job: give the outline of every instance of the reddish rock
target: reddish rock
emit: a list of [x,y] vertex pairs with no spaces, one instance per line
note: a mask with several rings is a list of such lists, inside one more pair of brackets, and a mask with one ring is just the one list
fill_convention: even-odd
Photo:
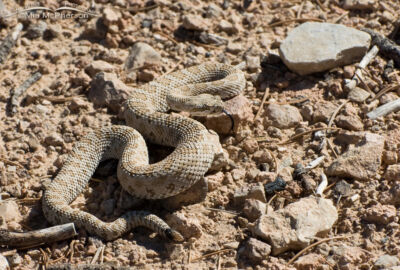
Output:
[[[254,115],[252,110],[250,101],[242,95],[239,95],[225,102],[225,109],[230,113],[234,120],[233,131],[235,134],[239,129],[239,127],[245,125],[253,120]],[[228,134],[231,132],[232,124],[231,120],[229,116],[223,113],[220,113],[215,115],[210,115],[206,117],[205,126],[209,129],[213,130],[219,134]]]
[[395,220],[396,216],[396,208],[392,205],[385,205],[377,204],[365,210],[363,215],[363,219],[368,222],[372,223],[381,224],[385,225]]

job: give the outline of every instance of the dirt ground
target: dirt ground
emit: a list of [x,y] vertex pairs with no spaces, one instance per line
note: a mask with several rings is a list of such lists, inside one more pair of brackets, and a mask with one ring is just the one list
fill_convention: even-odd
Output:
[[[347,149],[340,141],[335,140],[337,132],[328,133],[330,145],[321,151],[326,157],[322,164],[308,175],[310,188],[291,177],[297,162],[305,165],[320,156],[319,143],[309,134],[283,145],[278,144],[303,131],[326,127],[335,109],[348,98],[343,79],[353,77],[355,64],[312,75],[301,76],[288,70],[277,56],[279,46],[289,31],[303,22],[310,20],[343,24],[357,29],[368,27],[386,36],[395,30],[400,4],[397,0],[372,1],[372,10],[345,10],[340,0],[290,1],[238,1],[234,0],[214,1],[186,0],[182,1],[94,0],[94,12],[99,15],[80,18],[18,18],[14,15],[0,23],[0,39],[4,39],[20,21],[25,27],[5,63],[0,67],[0,194],[3,201],[15,201],[18,206],[9,219],[1,222],[1,228],[13,231],[25,231],[49,227],[41,209],[43,186],[56,176],[73,144],[94,128],[125,123],[120,114],[103,106],[96,106],[87,98],[94,72],[90,66],[94,61],[103,60],[111,66],[98,68],[116,75],[129,86],[140,85],[166,73],[208,61],[236,64],[246,60],[247,85],[243,95],[249,102],[250,114],[232,134],[220,134],[220,141],[233,163],[220,171],[208,173],[211,183],[206,201],[171,212],[158,202],[141,202],[137,208],[149,210],[168,221],[179,219],[185,224],[189,239],[180,244],[172,243],[143,228],[139,228],[119,239],[108,242],[97,239],[80,230],[78,237],[60,242],[22,249],[2,246],[0,253],[7,258],[12,269],[43,269],[58,264],[101,264],[140,269],[372,269],[376,260],[384,254],[400,257],[398,198],[388,199],[398,189],[399,174],[389,179],[385,175],[388,165],[395,165],[400,157],[400,113],[393,113],[375,120],[368,119],[366,113],[383,103],[399,98],[400,91],[395,89],[383,95],[374,103],[369,100],[362,103],[348,102],[336,115],[349,114],[360,120],[362,131],[379,134],[385,138],[384,156],[376,176],[364,181],[345,177],[329,177],[325,198],[332,199],[340,216],[327,237],[344,237],[317,245],[302,255],[315,255],[318,259],[306,264],[287,263],[298,251],[288,251],[277,256],[269,255],[258,261],[244,251],[248,238],[257,238],[252,231],[254,221],[243,212],[243,206],[234,205],[234,193],[240,188],[273,181],[278,172],[287,183],[286,189],[275,196],[266,195],[271,207],[276,210],[313,193],[320,180],[319,174]],[[113,220],[126,210],[125,200],[114,171],[111,176],[94,178],[85,192],[73,204],[105,220]],[[388,85],[399,85],[400,75],[395,68],[388,78],[384,78],[384,69],[389,59],[378,54],[364,71],[365,83],[358,86],[377,93]],[[301,112],[304,119],[289,129],[268,126],[266,107],[271,103],[291,104]],[[157,64],[127,72],[124,66],[131,46],[138,41],[147,43],[160,53],[162,60]],[[221,43],[204,43],[189,31],[179,31],[185,16],[192,17],[199,14],[201,20],[194,27],[220,37]],[[23,93],[13,114],[9,112],[11,92],[38,70],[43,76]],[[21,1],[2,0],[6,9],[11,11],[35,4],[54,9],[61,5],[57,0]],[[367,209],[375,206],[377,216],[384,218],[386,211],[395,211],[395,217],[385,224],[365,219]],[[344,179],[349,185],[350,193],[339,200],[334,187]],[[75,7],[88,9],[91,1],[71,0]],[[152,145],[150,152],[154,157],[167,150]],[[31,27],[40,22],[48,24],[45,32]],[[116,202],[111,215],[106,214],[109,201]],[[307,108],[312,108],[320,117],[307,116]],[[355,202],[349,198],[356,194],[360,197]],[[392,38],[400,41],[400,33]],[[267,99],[260,109],[264,95]],[[305,99],[301,102],[291,102],[298,99]]]

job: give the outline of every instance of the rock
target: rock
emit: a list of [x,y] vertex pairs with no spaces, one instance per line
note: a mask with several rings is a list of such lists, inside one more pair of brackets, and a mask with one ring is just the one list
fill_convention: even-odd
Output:
[[242,45],[239,43],[233,42],[229,42],[226,48],[227,52],[231,53],[236,55],[237,54],[241,52],[242,50]]
[[[15,267],[19,265],[23,262],[23,258],[17,253],[16,253],[9,258],[9,262],[11,266]],[[0,269],[2,269],[1,266]]]
[[247,68],[250,72],[254,72],[258,70],[259,67],[260,69],[260,58],[256,56],[246,56],[246,62]]
[[246,174],[246,170],[242,169],[233,169],[231,172],[232,177],[234,181],[238,181],[244,179]]
[[253,138],[248,138],[250,139],[245,139],[243,143],[243,148],[248,154],[252,154],[257,151],[259,147],[258,144],[257,140]]
[[96,20],[91,20],[88,22],[84,24],[84,29],[80,37],[94,39],[98,39],[100,40],[105,38],[107,34],[107,25],[106,27],[102,18],[100,18]]
[[234,205],[239,206],[243,205],[246,199],[253,199],[258,200],[264,203],[268,202],[266,200],[264,188],[262,185],[255,185],[257,186],[253,186],[249,187],[247,186],[236,190],[233,196]]
[[388,269],[391,267],[400,265],[400,263],[399,259],[395,256],[391,256],[387,254],[386,254],[379,257],[374,264],[374,269],[378,270],[379,269]]
[[384,175],[385,179],[389,181],[399,181],[400,177],[400,164],[393,164],[388,166]]
[[27,30],[26,35],[29,39],[35,39],[43,36],[43,35],[47,28],[47,24],[43,21],[41,19],[38,23],[34,24],[30,24]]
[[237,34],[239,31],[239,29],[233,24],[227,21],[222,19],[219,23],[218,26],[219,30],[227,33],[228,34],[232,35],[233,34]]
[[321,101],[319,102],[318,102],[314,105],[313,110],[312,120],[314,123],[319,122],[323,122],[327,123],[330,117],[335,110],[336,110],[337,106],[331,102],[325,101]]
[[[236,133],[239,129],[239,127],[244,125],[252,121],[254,117],[250,102],[247,98],[242,95],[239,95],[227,101],[224,104],[226,111],[228,111],[232,117],[234,121],[232,132]],[[204,125],[209,129],[213,130],[219,134],[228,134],[231,132],[232,124],[230,117],[223,113],[216,114],[207,116]]]
[[203,31],[208,29],[209,25],[208,21],[202,18],[201,16],[197,15],[187,15],[183,17],[182,26],[184,28],[188,30]]
[[86,72],[92,77],[99,72],[107,72],[111,73],[115,71],[115,67],[112,65],[102,60],[97,60],[89,64],[85,69]]
[[336,117],[335,121],[338,127],[342,127],[341,128],[355,131],[359,131],[363,130],[364,126],[361,120],[358,116],[354,115],[348,116],[342,115],[340,115]]
[[288,128],[294,127],[300,123],[303,119],[299,111],[296,107],[289,105],[268,104],[266,112],[267,116],[264,122],[266,127],[271,125],[275,127],[283,129]]
[[[397,157],[397,153],[394,151],[383,151],[383,155],[382,158],[383,162],[387,165],[392,165],[397,163],[398,161]],[[400,171],[399,173],[399,177],[400,177]]]
[[4,256],[0,254],[0,270],[9,270],[10,268],[10,267],[6,258],[5,256],[4,258]]
[[353,63],[361,59],[369,48],[371,39],[370,35],[364,32],[338,24],[311,22],[306,22],[297,27],[290,32],[287,37],[280,46],[280,55],[284,63],[293,71],[301,75],[304,75],[328,70],[336,67]]
[[221,13],[223,12],[221,8],[217,5],[213,3],[210,3],[206,10],[206,17],[211,18],[216,18],[220,17]]
[[349,10],[361,10],[372,9],[374,6],[375,1],[373,0],[345,0],[343,4],[343,8]]
[[360,265],[361,263],[366,262],[369,257],[370,259],[370,254],[366,254],[363,249],[362,249],[357,246],[349,246],[345,244],[341,244],[337,246],[332,246],[330,253],[333,253],[333,260],[338,263],[338,268],[341,269],[357,269]]
[[373,177],[375,177],[381,163],[382,153],[384,148],[385,138],[379,135],[371,133],[364,133],[363,140],[352,147],[340,156],[334,161],[331,164],[326,170],[326,174],[330,176],[348,177],[360,180],[368,180]]
[[215,174],[211,175],[209,175],[205,177],[207,182],[208,182],[208,191],[212,191],[216,189],[221,186],[224,179],[224,173],[220,171]]
[[155,65],[157,65],[161,64],[161,55],[154,49],[149,45],[143,42],[136,42],[132,47],[126,60],[125,65],[125,69],[128,70],[140,68]]
[[271,246],[255,238],[249,238],[251,239],[247,240],[243,248],[240,249],[240,254],[245,257],[249,259],[252,263],[257,264],[261,263],[261,261],[266,260],[270,254],[271,252]]
[[60,134],[58,133],[52,133],[52,134],[46,137],[45,139],[45,143],[49,146],[62,146],[64,145],[64,141]]
[[361,88],[357,87],[356,87],[350,91],[347,97],[349,99],[352,101],[358,102],[361,103],[365,101],[370,95],[371,94],[367,91]]
[[105,73],[101,72],[96,74],[91,83],[91,87],[88,94],[88,99],[96,105],[99,106],[105,106],[109,107],[112,111],[117,112],[121,109],[121,105],[128,97],[131,89],[118,79],[117,75],[110,73]]
[[277,255],[288,250],[299,250],[308,246],[314,237],[323,237],[329,232],[338,218],[338,213],[331,200],[309,196],[289,205],[282,209],[262,216],[257,220],[254,229],[254,233],[272,245],[272,254]]
[[73,100],[72,98],[71,102],[68,107],[72,112],[76,112],[80,110],[81,109],[88,109],[89,107],[89,103],[85,100],[79,97],[73,97]]
[[181,210],[171,214],[166,215],[166,222],[173,228],[178,231],[187,239],[189,239],[193,237],[197,239],[201,237],[202,233],[202,228],[199,221],[196,216],[196,212],[188,213],[187,213]]
[[385,205],[377,204],[365,210],[363,215],[363,219],[368,222],[383,225],[389,224],[391,222],[395,220],[396,214],[396,208],[392,205]]
[[[243,212],[247,219],[251,222],[255,221],[257,219],[261,216],[266,213],[266,209],[267,209],[266,203],[261,202],[260,200],[252,199],[246,199],[244,203],[243,210]],[[269,211],[273,212],[272,208]]]
[[6,229],[7,227],[6,223],[13,222],[18,222],[22,221],[22,216],[19,210],[18,204],[14,201],[13,200],[10,200],[6,201],[0,201],[0,227]]
[[294,264],[296,270],[305,270],[322,269],[324,269],[320,266],[326,262],[325,258],[321,255],[319,254],[312,253],[302,256],[295,261]]
[[121,13],[116,11],[118,10],[107,7],[103,9],[103,20],[105,25],[109,27],[109,26],[117,24],[121,17]]

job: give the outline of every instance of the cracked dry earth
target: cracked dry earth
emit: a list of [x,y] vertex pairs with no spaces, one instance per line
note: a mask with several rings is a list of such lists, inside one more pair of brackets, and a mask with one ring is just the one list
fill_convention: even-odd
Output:
[[[0,251],[12,269],[49,269],[58,264],[68,264],[72,267],[84,264],[101,264],[105,267],[130,267],[140,269],[381,269],[376,260],[384,258],[399,259],[400,248],[399,213],[399,179],[400,113],[393,113],[375,120],[369,120],[366,114],[378,106],[398,98],[400,94],[396,88],[373,101],[358,103],[349,100],[337,113],[332,125],[342,130],[328,133],[329,145],[322,148],[317,136],[309,134],[284,144],[292,136],[309,130],[327,127],[330,117],[347,98],[343,80],[354,76],[355,64],[312,75],[301,76],[288,70],[279,58],[277,50],[289,31],[300,24],[299,18],[339,23],[354,28],[368,27],[386,36],[394,30],[399,8],[398,1],[367,1],[372,8],[368,10],[345,10],[342,1],[210,1],[188,0],[183,1],[95,0],[94,5],[99,17],[68,19],[28,19],[12,17],[1,21],[0,36],[2,41],[20,21],[23,29],[6,62],[0,65],[0,227],[12,231],[27,231],[51,226],[43,216],[40,199],[45,185],[57,175],[74,143],[96,128],[125,123],[121,104],[129,94],[129,86],[141,85],[166,73],[209,61],[234,64],[245,61],[246,87],[242,95],[227,102],[235,121],[234,131],[230,132],[230,120],[225,114],[196,118],[208,128],[215,130],[230,160],[224,167],[207,173],[208,194],[203,202],[175,209],[165,201],[134,200],[121,189],[112,163],[103,164],[86,189],[73,203],[73,207],[83,209],[106,221],[113,220],[129,209],[148,210],[163,218],[187,239],[182,243],[173,243],[144,228],[138,228],[118,239],[106,242],[79,230],[79,235],[73,239],[22,249],[4,246]],[[254,228],[261,210],[277,211],[314,193],[324,170],[328,176],[328,187],[323,196],[331,200],[338,213],[337,221],[324,237],[344,237],[320,244],[301,255],[296,261],[288,263],[300,249],[288,250],[280,254],[270,254],[268,241],[256,235]],[[367,66],[362,87],[377,93],[387,85],[399,85],[399,75],[396,69],[387,78],[384,71],[389,59],[379,55]],[[259,199],[246,195],[239,200],[240,189],[272,183],[278,174],[287,184],[285,191]],[[38,70],[43,76],[20,97],[14,116],[7,112],[12,91]],[[102,99],[110,103],[106,107],[93,90],[99,72],[105,72],[105,80],[116,82],[120,91]],[[300,181],[292,177],[297,164],[306,165],[323,154],[325,158],[321,165],[311,171]],[[344,169],[350,151],[360,167],[350,173],[330,173],[331,164],[337,160]],[[151,51],[132,63],[129,52],[138,42],[151,46]],[[149,144],[150,159],[154,162],[168,155],[171,149]],[[372,144],[359,150],[357,140],[366,133],[376,135]],[[4,7],[10,11],[33,3],[33,1],[3,1]],[[53,0],[35,1],[45,7],[57,8],[60,2]],[[373,167],[363,167],[365,158],[379,154]],[[69,1],[80,7],[88,8],[90,4],[80,0]],[[264,96],[267,100],[260,108]]]

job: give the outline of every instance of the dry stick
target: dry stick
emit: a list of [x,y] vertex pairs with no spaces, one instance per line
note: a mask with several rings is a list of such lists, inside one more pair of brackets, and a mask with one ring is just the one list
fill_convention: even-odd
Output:
[[371,119],[373,120],[379,117],[384,116],[392,112],[396,112],[396,111],[400,110],[400,98],[385,104],[368,113],[367,116]]
[[297,13],[296,18],[300,18],[304,5],[306,1],[307,0],[302,0],[301,4],[300,5],[299,9]]
[[228,249],[223,249],[211,252],[203,255],[199,257],[192,260],[192,262],[194,262],[207,257],[222,253],[228,251],[235,250],[231,248],[226,248]]
[[67,239],[73,237],[77,235],[74,224],[72,223],[55,226],[44,229],[37,230],[28,232],[11,232],[4,230],[0,230],[0,245],[5,245],[17,247],[37,246],[45,243],[49,243],[53,242]]
[[367,28],[362,28],[361,30],[371,35],[372,40],[372,44],[379,47],[379,49],[381,53],[392,59],[399,68],[400,66],[400,46],[398,45],[394,42],[384,36],[379,34],[372,30]]
[[156,31],[155,33],[160,35],[164,37],[165,38],[166,38],[171,41],[176,45],[180,44],[179,43],[178,41],[166,34],[160,31]]
[[284,145],[289,143],[294,140],[310,133],[311,133],[322,130],[341,130],[341,128],[324,127],[322,128],[317,128],[300,133],[293,136],[287,140],[283,142],[278,143],[278,145]]
[[335,118],[338,113],[349,100],[345,100],[341,105],[337,107],[337,108],[332,114],[328,123],[328,127],[331,127]]
[[311,21],[324,22],[323,20],[316,18],[295,18],[297,19],[292,19],[283,21],[279,21],[268,25],[269,27],[273,27],[288,23],[295,22],[304,22]]
[[94,264],[98,259],[100,255],[101,251],[103,247],[104,246],[100,246],[97,250],[95,254],[90,263],[90,264]]
[[332,23],[336,24],[337,23],[341,20],[350,13],[348,11],[346,12],[333,21]]
[[233,215],[238,215],[240,214],[236,212],[223,209],[213,208],[206,207],[205,209],[210,211],[214,211],[227,213]]
[[386,87],[377,93],[371,100],[372,101],[379,98],[380,97],[386,93],[393,90],[397,89],[400,85],[390,85]]
[[326,10],[325,8],[320,1],[321,0],[316,0],[316,1],[318,5],[321,9],[324,13]]
[[39,72],[35,72],[33,75],[23,82],[23,84],[17,88],[12,91],[12,95],[10,101],[10,105],[11,105],[10,109],[11,114],[15,114],[17,110],[18,102],[18,98],[31,86],[41,78],[42,74]]
[[295,255],[292,259],[288,261],[288,265],[294,262],[297,258],[303,254],[308,250],[322,243],[327,242],[332,240],[345,239],[349,237],[345,236],[338,236],[340,237],[335,237],[323,239],[319,241],[315,242],[315,243],[308,246]]
[[184,61],[182,59],[180,60],[179,61],[174,67],[167,71],[162,75],[165,75],[169,74],[174,71],[175,71],[178,66]]
[[16,162],[9,160],[5,158],[0,157],[0,161],[2,161],[6,163],[7,164],[13,165],[21,168],[24,169],[24,168],[25,167],[20,164]]
[[19,35],[23,28],[23,25],[20,23],[18,23],[11,33],[6,37],[0,45],[0,64],[4,64],[8,57],[8,56],[15,44],[19,36]]
[[266,87],[263,97],[263,98],[258,111],[256,114],[255,118],[253,119],[255,120],[259,117],[263,109],[264,104],[266,101],[266,99],[269,93],[269,87]]
[[345,88],[350,90],[355,88],[359,82],[359,78],[357,77],[362,77],[361,69],[365,69],[365,68],[377,54],[379,50],[377,46],[373,46],[371,50],[364,56],[358,65],[358,67],[356,71],[355,70],[355,74],[352,79],[347,82],[346,81]]
[[373,98],[375,95],[375,94],[365,82],[363,78],[360,74],[356,73],[355,74],[359,80],[366,89],[371,95]]

